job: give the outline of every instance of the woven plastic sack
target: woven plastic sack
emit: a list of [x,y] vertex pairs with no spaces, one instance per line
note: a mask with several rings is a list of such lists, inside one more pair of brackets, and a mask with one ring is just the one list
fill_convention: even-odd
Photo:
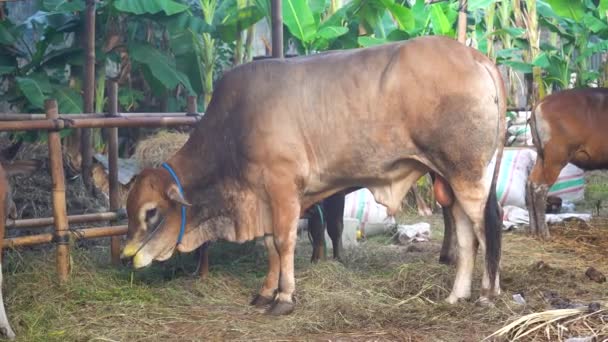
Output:
[[376,202],[372,193],[368,189],[364,188],[348,194],[345,199],[344,218],[357,219],[359,222],[359,229],[366,235],[382,233],[388,230],[391,226],[395,224],[395,218],[387,216],[387,208],[384,206]]

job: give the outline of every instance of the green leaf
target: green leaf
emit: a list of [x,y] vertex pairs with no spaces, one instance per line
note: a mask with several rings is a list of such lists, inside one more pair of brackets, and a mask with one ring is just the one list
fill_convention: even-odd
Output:
[[70,1],[66,0],[43,0],[42,5],[45,10],[49,12],[75,12],[84,11],[86,7],[84,0],[74,0]]
[[581,20],[585,13],[586,8],[582,0],[544,0],[548,3],[558,16],[569,18],[574,20],[578,22]]
[[598,13],[599,11],[600,18],[605,20],[607,18],[608,10],[608,0],[600,0],[598,8]]
[[307,43],[311,41],[315,37],[317,28],[314,19],[313,14],[309,8],[306,0],[282,0],[282,9],[283,19],[285,24],[293,35],[302,42]]
[[384,5],[389,11],[398,23],[400,29],[406,31],[410,31],[414,29],[415,25],[415,20],[411,10],[408,8],[396,3],[392,0],[381,0]]
[[207,33],[211,33],[214,29],[202,19],[198,17],[196,17],[189,13],[185,12],[179,14],[167,17],[162,18],[159,22],[163,24],[171,34],[181,34],[186,31],[190,31],[194,32],[198,34]]
[[547,55],[545,52],[541,52],[534,60],[532,63],[532,65],[537,66],[542,68],[546,68],[550,66],[550,64],[551,64]]
[[452,31],[452,27],[453,23],[450,23],[440,4],[436,3],[431,6],[431,20],[434,33],[440,35],[448,35]]
[[133,43],[129,46],[129,50],[131,58],[136,61],[147,66],[153,77],[163,84],[166,89],[172,89],[181,83],[189,92],[193,94],[195,93],[187,77],[182,72],[178,71],[173,60],[150,45],[138,43]]
[[256,6],[248,6],[243,8],[237,9],[228,14],[221,24],[218,25],[217,29],[221,39],[226,42],[230,42],[236,40],[238,34],[256,23],[264,17],[264,13]]
[[508,35],[512,37],[521,37],[525,34],[526,30],[522,28],[512,27],[508,27],[506,28],[498,29],[486,35],[485,37],[486,39],[488,35],[495,35],[497,36]]
[[605,20],[601,20],[597,18],[592,14],[590,13],[586,13],[583,18],[582,21],[583,25],[593,32],[594,33],[598,33],[601,31],[608,29],[608,24],[606,24]]
[[411,38],[411,37],[407,32],[397,29],[395,29],[387,35],[387,41],[401,41],[406,40]]
[[364,47],[368,47],[383,44],[387,42],[386,39],[377,38],[373,37],[366,36],[362,36],[358,38],[358,42],[360,46]]
[[271,13],[270,6],[270,0],[254,0],[255,5],[263,12],[266,17],[268,21],[269,25],[270,23],[270,17]]
[[429,7],[425,4],[425,0],[416,0],[415,4],[412,7],[412,12],[415,19],[415,31],[420,32],[424,31],[427,27],[429,22],[430,12]]
[[475,11],[479,9],[485,9],[491,5],[492,5],[498,1],[496,0],[470,0],[468,1],[467,10],[470,11]]
[[156,14],[162,11],[169,16],[183,12],[189,9],[189,5],[182,4],[172,0],[117,0],[113,3],[115,8],[120,11],[139,15],[146,14]]
[[131,111],[135,109],[139,106],[138,102],[144,99],[144,95],[143,92],[127,87],[120,87],[118,94],[118,100],[120,105],[128,111]]
[[503,49],[496,51],[496,57],[499,58],[510,58],[518,56],[522,55],[521,54],[521,50],[516,48],[512,48],[510,49]]
[[191,49],[189,52],[182,55],[176,56],[176,61],[177,69],[185,75],[187,75],[196,94],[202,94],[204,91],[203,83],[204,81],[204,68],[202,63],[200,63],[201,58],[198,54],[198,49]]
[[5,45],[11,45],[15,43],[16,42],[16,38],[10,31],[8,26],[9,22],[7,21],[0,21],[0,44]]
[[608,51],[608,40],[602,40],[596,43],[590,43],[581,51],[579,56],[577,57],[576,62],[579,63],[583,60],[588,58],[595,54],[602,53]]
[[513,70],[518,71],[524,73],[530,73],[532,72],[532,68],[533,66],[531,64],[519,61],[504,61],[502,64],[506,65],[512,68]]
[[15,58],[9,55],[5,55],[1,53],[0,54],[0,76],[11,73],[16,70],[17,64],[17,62]]
[[19,89],[27,99],[34,108],[40,109],[44,109],[44,100],[47,98],[46,94],[51,93],[52,87],[46,76],[40,75],[34,75],[29,77],[16,77],[16,82]]
[[329,27],[325,27],[319,30],[317,34],[319,38],[320,37],[329,40],[331,40],[341,36],[347,33],[348,32],[348,28],[340,26],[331,26]]
[[72,89],[68,87],[54,87],[53,96],[58,102],[59,112],[63,114],[74,114],[83,112],[83,100],[81,94]]
[[309,0],[309,4],[311,12],[316,16],[323,14],[328,7],[331,1],[327,0]]

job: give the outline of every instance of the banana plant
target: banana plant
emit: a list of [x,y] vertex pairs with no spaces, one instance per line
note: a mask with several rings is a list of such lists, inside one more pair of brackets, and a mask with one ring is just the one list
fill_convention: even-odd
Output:
[[292,37],[295,41],[301,53],[308,54],[324,50],[328,48],[333,41],[347,33],[349,29],[341,24],[345,11],[339,11],[329,16],[325,16],[331,6],[331,2],[319,1],[295,0],[282,0],[282,13],[284,23]]
[[380,9],[382,19],[379,23],[383,26],[382,30],[375,30],[374,35],[359,37],[358,40],[361,46],[368,46],[382,44],[391,41],[405,40],[414,37],[426,35],[443,35],[455,38],[456,32],[455,28],[458,15],[458,2],[456,1],[427,4],[424,0],[416,0],[410,8],[406,3],[400,4],[391,0],[374,0],[377,4],[375,8]]

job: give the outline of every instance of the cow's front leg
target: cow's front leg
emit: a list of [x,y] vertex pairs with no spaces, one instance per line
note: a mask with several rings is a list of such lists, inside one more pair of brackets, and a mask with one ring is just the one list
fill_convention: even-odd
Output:
[[273,235],[268,234],[264,236],[264,241],[268,254],[269,268],[267,276],[261,289],[252,301],[251,304],[257,307],[263,307],[270,304],[274,301],[279,284],[280,270],[280,258],[275,244]]
[[293,312],[295,305],[293,300],[293,296],[295,291],[294,258],[295,248],[297,237],[297,225],[299,217],[300,209],[298,202],[295,199],[291,201],[285,201],[273,208],[274,240],[280,259],[280,269],[279,290],[276,301],[273,304],[268,313],[272,315],[285,315]]

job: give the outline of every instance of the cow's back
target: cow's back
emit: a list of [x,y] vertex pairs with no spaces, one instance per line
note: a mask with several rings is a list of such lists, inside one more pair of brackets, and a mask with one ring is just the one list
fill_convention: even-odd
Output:
[[[496,149],[500,107],[504,100],[504,88],[492,63],[478,52],[451,39],[443,37],[424,37],[407,41],[368,48],[333,52],[283,60],[264,60],[240,66],[227,73],[219,84],[207,114],[223,118],[222,137],[230,136],[240,155],[244,155],[249,162],[263,164],[291,158],[299,164],[301,176],[305,178],[327,177],[336,179],[385,177],[390,166],[408,157],[419,160],[443,174],[462,169],[482,172]],[[462,163],[465,167],[455,168],[454,163]],[[440,153],[429,153],[431,149]]]

